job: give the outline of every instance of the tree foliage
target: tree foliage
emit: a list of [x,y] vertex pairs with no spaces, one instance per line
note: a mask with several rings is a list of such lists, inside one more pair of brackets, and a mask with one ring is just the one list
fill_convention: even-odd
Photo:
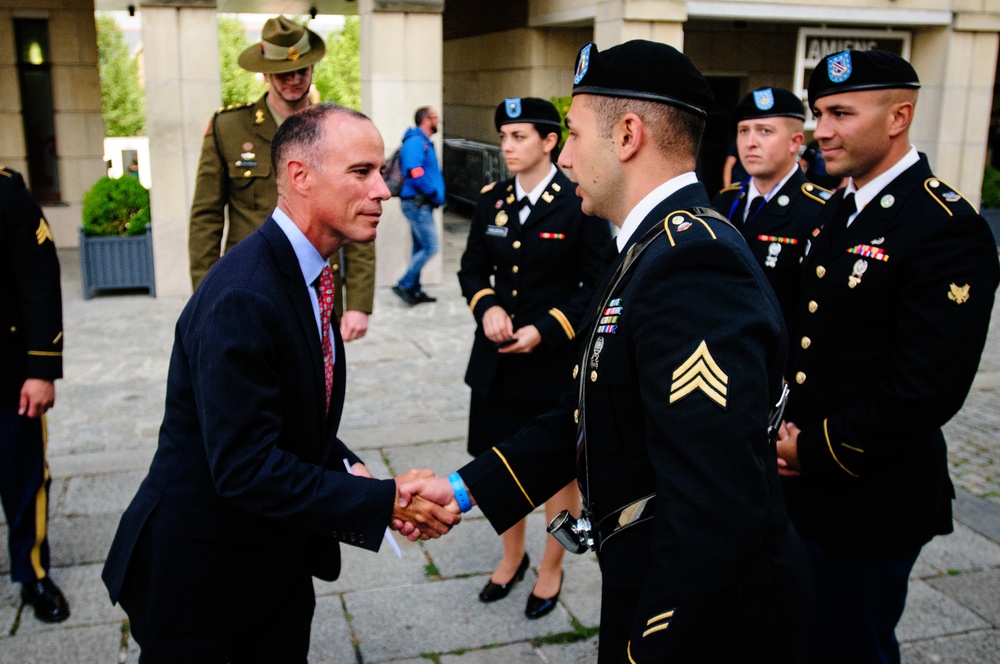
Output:
[[222,93],[222,105],[253,103],[263,95],[267,88],[266,83],[254,74],[241,68],[237,61],[240,53],[253,43],[247,34],[244,26],[237,16],[229,14],[219,14],[217,18],[220,56],[220,73]]
[[325,38],[326,46],[326,56],[315,66],[313,79],[322,101],[331,101],[356,110],[361,110],[361,93],[359,43],[360,25],[358,16],[345,17],[345,24],[341,30],[331,33]]
[[139,81],[137,58],[131,56],[123,35],[113,17],[107,14],[96,14],[96,21],[99,62],[99,70],[103,117],[106,136],[136,136],[145,134],[145,115],[144,94]]

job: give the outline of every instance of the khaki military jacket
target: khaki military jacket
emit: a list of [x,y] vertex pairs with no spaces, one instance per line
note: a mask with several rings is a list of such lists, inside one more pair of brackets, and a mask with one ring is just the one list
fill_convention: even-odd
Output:
[[[267,219],[277,204],[276,178],[271,166],[270,142],[278,128],[264,97],[251,105],[238,105],[218,110],[206,130],[199,165],[190,219],[189,250],[192,285],[196,288],[220,255],[254,231]],[[345,308],[371,313],[374,298],[375,254],[374,244],[349,244],[330,261],[334,269],[336,293],[335,305],[339,316]],[[227,204],[229,221],[228,235],[223,246]]]

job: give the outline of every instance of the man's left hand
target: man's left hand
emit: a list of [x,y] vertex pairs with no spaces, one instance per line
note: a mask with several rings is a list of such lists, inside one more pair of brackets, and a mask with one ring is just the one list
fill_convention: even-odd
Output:
[[352,310],[346,310],[341,318],[340,325],[341,336],[346,343],[364,337],[367,331],[368,325],[369,314],[362,311]]
[[25,415],[30,418],[37,418],[53,407],[55,399],[55,387],[52,381],[34,378],[28,378],[21,387],[18,414]]

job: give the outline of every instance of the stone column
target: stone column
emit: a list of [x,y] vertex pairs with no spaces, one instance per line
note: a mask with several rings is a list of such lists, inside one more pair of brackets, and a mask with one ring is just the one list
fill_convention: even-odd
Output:
[[[442,112],[442,22],[443,0],[359,0],[362,111],[372,119],[382,134],[387,156],[399,146],[405,129],[413,125],[414,110],[422,106],[431,106]],[[392,285],[405,271],[411,255],[410,227],[401,212],[399,199],[395,198],[384,203],[376,244],[376,286]],[[424,267],[421,281],[426,284],[440,283],[443,277],[440,253]],[[442,134],[448,119],[443,113],[439,132],[432,138],[439,160],[442,156]],[[442,217],[439,209],[434,217],[441,237]]]
[[687,9],[686,0],[665,0],[661,2],[651,2],[647,0],[602,0],[597,3],[594,24],[594,40],[600,50],[634,39],[644,39],[667,44],[683,51],[683,25],[687,18]]
[[912,61],[922,83],[910,136],[919,151],[927,152],[934,173],[960,191],[975,207],[979,206],[997,61],[1000,18],[994,15],[978,15],[974,21],[963,22],[961,13],[956,19],[955,26],[963,29],[948,27],[916,33],[913,40]]
[[216,10],[214,0],[183,5],[151,2],[141,5],[145,71],[147,127],[150,153],[151,203],[156,288],[158,296],[188,296],[191,292],[188,251],[189,216],[199,155],[206,126],[220,102],[221,96]]

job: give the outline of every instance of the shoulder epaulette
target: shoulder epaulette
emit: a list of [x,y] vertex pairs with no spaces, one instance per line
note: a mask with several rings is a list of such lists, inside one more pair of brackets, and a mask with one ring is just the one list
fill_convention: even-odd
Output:
[[484,194],[490,191],[496,186],[497,182],[494,181],[486,185],[480,190],[480,194]]
[[975,212],[974,208],[964,196],[949,185],[938,178],[932,177],[924,181],[924,190],[946,211],[949,216],[953,216],[957,213]]
[[824,205],[832,196],[833,192],[817,185],[811,182],[804,182],[801,187],[801,192],[806,196]]
[[13,176],[13,173],[6,168],[5,166],[1,165],[0,166],[0,175],[2,175],[9,178]]
[[241,103],[239,104],[231,104],[220,108],[216,111],[216,115],[230,111],[248,107],[251,105]]
[[725,187],[718,192],[720,194],[727,193],[740,190],[742,186],[741,184],[735,184]]
[[723,217],[713,210],[706,208],[698,208],[699,214],[694,211],[684,209],[675,211],[667,214],[663,222],[663,228],[671,246],[676,246],[677,242],[683,238],[693,237],[717,239],[717,235],[706,219],[711,218],[717,219],[730,226],[728,221]]

